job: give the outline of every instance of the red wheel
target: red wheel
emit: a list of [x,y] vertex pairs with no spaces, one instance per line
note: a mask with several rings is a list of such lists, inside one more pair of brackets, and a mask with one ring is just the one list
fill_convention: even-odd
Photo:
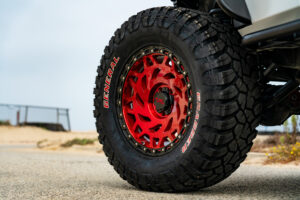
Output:
[[134,146],[146,152],[153,154],[157,154],[166,152],[172,149],[182,138],[191,113],[191,87],[187,74],[177,57],[168,50],[161,48],[152,48],[144,50],[133,58],[130,65],[128,65],[127,70],[122,78],[124,81],[120,88],[121,94],[121,105],[122,110],[121,114],[124,128],[130,133],[126,136],[133,142]]

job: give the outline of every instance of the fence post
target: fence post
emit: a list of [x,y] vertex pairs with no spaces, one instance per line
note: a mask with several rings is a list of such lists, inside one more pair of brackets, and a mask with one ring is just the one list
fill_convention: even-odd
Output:
[[24,123],[26,124],[27,123],[28,115],[28,106],[25,106],[25,119]]
[[17,111],[16,122],[17,126],[21,125],[20,124],[20,110]]
[[66,109],[67,114],[68,128],[70,132],[71,130],[71,128],[69,114],[69,109]]

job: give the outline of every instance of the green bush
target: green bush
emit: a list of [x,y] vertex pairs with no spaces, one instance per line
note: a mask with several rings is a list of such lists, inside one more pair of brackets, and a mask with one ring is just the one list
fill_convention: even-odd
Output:
[[0,126],[10,126],[11,124],[9,120],[5,121],[1,121],[0,119]]
[[85,145],[94,144],[95,141],[97,141],[97,139],[89,139],[83,138],[85,139],[74,138],[76,139],[70,140],[60,145],[63,147],[72,147],[74,145],[80,145],[84,146]]

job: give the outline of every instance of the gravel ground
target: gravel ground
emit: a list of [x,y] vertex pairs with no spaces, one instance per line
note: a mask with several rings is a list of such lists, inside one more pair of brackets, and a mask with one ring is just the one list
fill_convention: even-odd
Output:
[[18,146],[0,145],[0,199],[106,199],[124,199],[129,200],[164,199],[242,199],[300,199],[300,166],[272,166],[250,165],[244,165],[237,170],[230,178],[215,186],[192,193],[174,194],[154,193],[137,190],[119,177],[108,163],[106,158],[103,154],[95,155],[91,155],[64,153],[54,152],[54,153],[39,151],[25,151],[24,148],[33,148],[29,145]]

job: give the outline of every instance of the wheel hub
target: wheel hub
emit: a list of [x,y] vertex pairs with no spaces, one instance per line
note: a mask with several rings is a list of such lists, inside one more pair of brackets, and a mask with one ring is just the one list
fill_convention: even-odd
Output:
[[174,101],[174,97],[171,93],[171,91],[167,88],[163,88],[161,89],[155,93],[153,103],[154,101],[154,106],[156,110],[159,114],[164,115],[162,116],[169,115],[171,112],[173,107]]

